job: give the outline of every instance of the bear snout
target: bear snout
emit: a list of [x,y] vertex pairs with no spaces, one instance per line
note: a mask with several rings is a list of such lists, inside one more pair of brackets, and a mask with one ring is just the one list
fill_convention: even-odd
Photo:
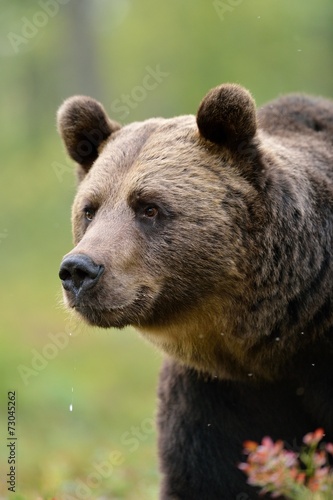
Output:
[[104,266],[96,264],[90,257],[84,254],[73,254],[75,255],[70,255],[64,258],[61,264],[59,272],[59,276],[62,282],[63,287],[66,291],[71,293],[76,300],[82,292],[94,287],[98,282],[104,271]]

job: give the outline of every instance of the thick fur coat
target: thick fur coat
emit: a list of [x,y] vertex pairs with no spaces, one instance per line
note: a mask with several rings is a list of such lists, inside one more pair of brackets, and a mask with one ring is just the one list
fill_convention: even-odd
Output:
[[323,426],[329,439],[333,439],[333,271],[332,255],[333,235],[333,103],[324,99],[298,95],[283,97],[257,111],[252,96],[239,85],[225,84],[211,90],[202,101],[196,116],[152,119],[122,127],[108,118],[102,106],[91,98],[77,96],[65,101],[58,113],[58,127],[69,154],[78,164],[79,184],[72,215],[75,248],[63,259],[60,272],[66,303],[91,324],[107,328],[132,325],[167,355],[159,387],[159,447],[162,476],[161,499],[193,500],[254,499],[259,495],[236,467],[242,456],[242,442],[247,439],[259,440],[266,435],[284,440],[291,446],[299,446],[304,432]]

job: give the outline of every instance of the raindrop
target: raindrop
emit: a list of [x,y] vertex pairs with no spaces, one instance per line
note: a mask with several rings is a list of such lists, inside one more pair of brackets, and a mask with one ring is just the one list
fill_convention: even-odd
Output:
[[304,335],[304,331],[300,332],[302,334],[300,335]]
[[281,340],[279,339],[281,338],[277,337],[275,339],[277,342]]
[[312,363],[312,366],[315,366],[315,363]]
[[71,388],[72,396],[72,401],[70,405],[69,406],[69,411],[72,412],[73,410],[73,387]]
[[253,376],[253,373],[248,373],[248,376],[251,377]]
[[207,423],[207,426],[211,426],[210,422],[208,425]]

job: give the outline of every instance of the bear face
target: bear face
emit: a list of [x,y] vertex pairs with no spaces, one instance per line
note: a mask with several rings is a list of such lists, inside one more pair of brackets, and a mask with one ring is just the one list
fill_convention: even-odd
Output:
[[60,272],[67,304],[91,324],[103,327],[132,325],[169,355],[192,367],[223,379],[245,379],[249,376],[271,380],[284,374],[304,358],[304,349],[310,349],[314,338],[325,336],[333,322],[330,306],[333,273],[329,255],[332,243],[332,171],[326,167],[332,160],[332,149],[327,143],[330,109],[327,101],[318,101],[314,107],[321,110],[321,127],[315,127],[310,119],[302,119],[307,112],[311,118],[311,103],[305,99],[290,98],[284,127],[280,124],[275,135],[266,124],[270,115],[276,115],[279,103],[257,115],[253,99],[245,89],[236,85],[223,85],[209,92],[200,105],[197,115],[166,119],[158,118],[122,127],[109,119],[100,104],[90,98],[76,97],[65,102],[58,112],[58,126],[70,156],[79,163],[79,184],[72,215],[75,248],[64,258]]

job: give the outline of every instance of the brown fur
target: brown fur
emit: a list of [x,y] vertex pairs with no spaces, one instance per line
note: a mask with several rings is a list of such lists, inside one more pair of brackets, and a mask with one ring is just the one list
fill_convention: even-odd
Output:
[[90,98],[83,96],[76,96],[70,99],[70,106],[68,101],[59,108],[57,118],[59,132],[63,139],[68,153],[81,167],[78,172],[82,177],[87,173],[100,153],[103,145],[110,135],[115,131],[120,128],[119,124],[111,120],[107,117],[101,104]]
[[[109,127],[110,138],[88,176],[80,185],[73,209],[73,224],[76,247],[73,252],[85,253],[107,268],[99,287],[83,300],[88,304],[92,322],[106,326],[122,326],[131,323],[168,353],[203,371],[210,371],[223,377],[246,376],[249,372],[268,378],[275,377],[298,348],[298,334],[307,328],[308,311],[303,311],[296,325],[287,310],[314,274],[320,271],[324,257],[311,248],[307,249],[307,241],[323,241],[332,236],[323,234],[316,210],[316,203],[310,201],[311,186],[309,177],[315,172],[318,181],[323,180],[332,189],[325,172],[312,168],[311,154],[305,142],[301,152],[291,133],[297,127],[317,142],[326,165],[332,152],[314,130],[298,122],[289,124],[289,136],[282,145],[260,129],[251,150],[226,149],[201,140],[192,117],[181,117],[172,120],[157,119],[119,129]],[[218,108],[216,92],[222,100],[221,122],[224,116],[234,124],[235,135],[228,124],[230,140],[253,136],[256,120],[252,110],[253,101],[249,94],[235,86],[222,86],[208,94],[199,109],[200,125],[206,132],[212,124],[218,129],[216,114],[209,112],[210,107]],[[76,97],[63,106],[59,113],[59,127],[70,154],[77,160],[76,149],[87,131],[105,129],[110,120],[101,116],[101,110],[88,99]],[[158,221],[145,232],[141,230],[136,219],[136,207],[146,203],[160,203],[170,213],[164,216],[160,230]],[[88,227],[83,219],[82,210],[87,204],[97,210],[96,219]],[[250,167],[262,185],[261,192],[245,178]],[[301,155],[304,166],[295,168]],[[259,118],[265,123],[267,111]],[[88,170],[86,158],[81,163]],[[83,118],[76,118],[79,109]],[[240,116],[243,105],[245,117]],[[227,95],[225,103],[220,95]],[[257,165],[252,169],[253,158]],[[122,306],[121,312],[113,309]]]
[[257,124],[255,103],[250,93],[245,89],[235,84],[229,85],[222,85],[211,90],[202,101],[197,112],[197,125],[203,137],[215,143],[222,145],[226,145],[231,148],[237,148],[242,141],[247,141],[252,139],[256,132]]
[[[191,368],[222,380],[268,383],[286,379],[304,385],[313,360],[332,353],[333,312],[333,268],[331,254],[333,243],[333,104],[327,100],[296,95],[282,98],[266,106],[256,114],[254,102],[250,94],[239,85],[223,85],[209,92],[200,105],[196,120],[191,116],[150,120],[121,127],[108,119],[100,105],[89,98],[75,97],[67,101],[59,111],[59,128],[69,153],[80,164],[82,181],[75,199],[72,218],[75,247],[69,255],[86,255],[105,270],[95,285],[81,293],[66,292],[66,302],[92,324],[106,327],[132,325],[173,359]],[[86,158],[79,151],[79,144],[88,137],[90,148]],[[329,428],[333,409],[319,423]],[[87,211],[94,216],[89,223],[85,218]]]

